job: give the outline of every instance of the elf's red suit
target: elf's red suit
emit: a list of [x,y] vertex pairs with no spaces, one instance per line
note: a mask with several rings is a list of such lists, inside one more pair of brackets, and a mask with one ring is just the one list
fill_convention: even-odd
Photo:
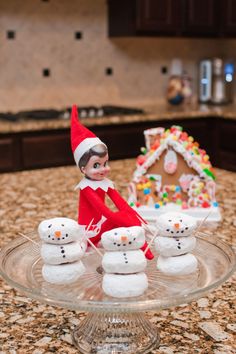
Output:
[[[91,231],[91,235],[90,240],[95,244],[97,244],[101,238],[101,234],[106,231],[119,227],[141,226],[139,215],[126,202],[115,189],[113,183],[109,179],[105,178],[101,180],[95,178],[91,179],[84,177],[77,187],[80,191],[80,195],[78,211],[78,223],[87,227],[93,221],[89,231]],[[71,141],[72,149],[77,166],[81,158],[87,151],[98,144],[106,145],[88,129],[79,122],[78,116],[77,107],[73,105],[71,116]],[[118,211],[114,212],[107,207],[105,203],[105,194],[113,201]],[[153,255],[149,248],[145,254],[148,259],[152,259]],[[147,246],[146,241],[142,249],[145,250]]]
[[[80,189],[78,224],[88,226],[93,219],[93,224],[90,229],[91,231],[95,228],[97,232],[96,236],[89,238],[96,245],[100,240],[103,232],[119,227],[141,226],[141,223],[136,212],[131,208],[115,189],[112,181],[106,178],[101,181],[96,181],[85,178],[76,186]],[[109,209],[105,204],[105,197],[107,195],[112,200],[118,210],[114,212]],[[150,260],[154,257],[149,249],[146,253],[146,257]],[[147,243],[145,243],[141,250],[146,250]],[[95,226],[99,225],[99,227]]]

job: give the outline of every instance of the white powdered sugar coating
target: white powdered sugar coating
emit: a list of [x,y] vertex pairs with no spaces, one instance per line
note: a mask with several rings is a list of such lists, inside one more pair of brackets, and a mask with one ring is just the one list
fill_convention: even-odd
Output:
[[113,229],[102,234],[101,241],[103,246],[105,250],[110,251],[117,251],[136,250],[140,248],[144,245],[145,240],[145,236],[143,228],[138,226],[135,226],[131,227],[122,227]]
[[61,284],[61,285],[73,283],[79,279],[79,277],[83,275],[85,271],[85,267],[81,261],[76,262],[57,265],[44,264],[42,268],[42,273],[44,280],[50,283],[55,284]]
[[148,287],[148,281],[147,277],[145,273],[141,272],[141,273],[123,275],[115,274],[105,274],[103,278],[102,286],[103,290],[107,295],[118,298],[133,297],[142,295]]
[[167,257],[159,256],[157,262],[157,269],[164,273],[164,274],[173,276],[186,275],[196,272],[198,263],[196,257],[193,255],[189,253],[183,255],[174,257]]
[[157,269],[167,275],[175,276],[186,275],[196,272],[198,264],[196,257],[189,252],[193,251],[196,245],[196,238],[194,237],[194,233],[197,228],[197,219],[182,213],[172,212],[163,214],[159,217],[156,224],[160,235],[155,238],[155,247],[159,254],[157,261]]
[[82,258],[84,254],[86,249],[86,245],[85,242],[82,242],[78,241],[76,242],[72,242],[68,244],[60,245],[56,245],[45,243],[42,244],[41,251],[41,256],[44,262],[48,264],[52,264],[53,265],[66,263],[71,262],[69,263],[74,262]]
[[82,229],[75,220],[63,217],[56,217],[58,218],[53,218],[45,220],[40,223],[38,227],[38,232],[40,237],[42,241],[53,244],[64,244],[79,240],[81,237]]
[[158,219],[156,223],[156,225],[159,231],[160,236],[171,237],[186,237],[190,236],[197,227],[197,219],[188,215],[182,213],[174,212],[167,212],[169,213],[165,213],[158,217]]
[[116,252],[106,252],[103,257],[102,262],[103,269],[104,269],[106,273],[110,273],[125,274],[140,272],[144,271],[147,265],[147,262],[144,253],[140,250],[130,250],[132,251]]
[[169,237],[157,236],[154,242],[155,242],[155,247],[159,254],[166,257],[175,256],[177,256],[193,251],[196,245],[196,238],[192,236],[186,237],[175,237],[171,238]]
[[148,286],[148,280],[146,275],[143,271],[145,270],[147,263],[144,253],[140,249],[144,244],[145,240],[145,236],[143,228],[138,226],[132,227],[124,227],[116,228],[104,233],[101,238],[102,244],[106,251],[102,260],[102,265],[105,272],[103,277],[102,288],[106,295],[120,298],[138,296],[142,295]]
[[87,247],[87,243],[84,238],[84,227],[80,226],[77,222],[71,219],[63,217],[58,217],[45,220],[40,223],[38,229],[39,236],[43,242],[40,250],[41,256],[45,264],[42,266],[42,275],[45,281],[54,284],[69,284],[75,282],[84,273],[85,269],[84,265],[80,260],[83,256]]

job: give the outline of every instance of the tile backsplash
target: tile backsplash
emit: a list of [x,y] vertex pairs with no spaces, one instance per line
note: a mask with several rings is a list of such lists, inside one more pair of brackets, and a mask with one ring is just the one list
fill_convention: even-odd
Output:
[[206,39],[162,38],[155,37],[149,38],[108,38],[107,21],[107,0],[27,0],[21,1],[9,0],[0,2],[0,111],[16,111],[24,109],[51,108],[61,108],[76,103],[82,105],[118,104],[141,105],[153,103],[164,99],[170,62],[175,56],[183,60],[184,67],[193,78],[193,86],[196,94],[197,66],[198,62],[202,57],[223,56],[236,52],[236,44],[229,45],[227,40]]

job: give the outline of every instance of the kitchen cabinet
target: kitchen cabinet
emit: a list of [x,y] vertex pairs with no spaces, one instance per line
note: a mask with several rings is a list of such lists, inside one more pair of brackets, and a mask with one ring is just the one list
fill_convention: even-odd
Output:
[[182,35],[187,36],[204,36],[202,37],[211,36],[219,36],[219,18],[220,20],[219,11],[219,1],[211,0],[186,0],[182,2]]
[[221,33],[225,35],[227,37],[236,36],[236,1],[234,0],[225,0],[221,2],[221,20],[222,18],[221,25]]
[[36,133],[30,136],[22,136],[22,165],[23,169],[37,168],[50,166],[54,166],[67,165],[73,163],[73,156],[71,151],[70,142],[70,132],[67,130],[60,131],[55,132],[51,131],[38,134]]
[[[185,131],[200,143],[201,148],[205,149],[209,155],[212,163],[214,166],[236,171],[236,120],[230,120],[213,117],[204,117],[195,119],[180,119],[166,120],[158,119],[151,121],[134,122],[112,125],[96,125],[89,127],[100,139],[106,143],[109,148],[109,155],[111,160],[113,160],[136,157],[140,153],[140,149],[144,144],[144,139],[143,130],[160,126],[168,129],[173,124],[182,126]],[[2,172],[23,170],[68,165],[73,165],[74,161],[71,149],[69,128],[62,128],[64,129],[32,131],[4,134],[0,134],[0,171]]]
[[12,171],[16,170],[20,168],[20,148],[18,139],[13,137],[10,135],[4,135],[0,140],[0,172],[8,171]]
[[155,34],[168,35],[174,35],[180,31],[181,21],[181,0],[167,0],[163,2],[163,0],[138,0],[136,3],[137,8],[136,25],[137,32],[143,33],[141,32],[150,33],[155,32]]
[[219,146],[218,151],[219,155],[219,159],[218,163],[220,168],[236,171],[236,138],[235,140],[236,134],[236,121],[221,120],[219,123],[219,142],[218,140]]
[[128,1],[112,0],[108,0],[108,31],[110,37],[125,36],[170,36],[175,37],[179,36],[184,37],[225,37],[236,36],[236,2],[233,0],[144,0],[132,0]]

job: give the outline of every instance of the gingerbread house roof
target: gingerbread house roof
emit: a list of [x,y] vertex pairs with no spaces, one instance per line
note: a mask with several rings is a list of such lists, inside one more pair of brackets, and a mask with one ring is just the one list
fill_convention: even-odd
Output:
[[[170,148],[181,155],[187,163],[189,167],[193,168],[201,177],[207,180],[211,180],[215,178],[211,163],[207,154],[205,150],[201,149],[200,148],[198,143],[194,141],[194,138],[190,136],[185,132],[183,132],[182,127],[177,126],[173,126],[169,129],[157,128],[151,129],[144,131],[145,138],[146,144],[146,149],[142,149],[143,154],[137,158],[137,167],[133,175],[133,182],[139,183],[141,177],[146,174],[148,170],[160,157],[165,150]],[[154,136],[154,135],[158,136],[154,143],[150,144],[149,136]]]

